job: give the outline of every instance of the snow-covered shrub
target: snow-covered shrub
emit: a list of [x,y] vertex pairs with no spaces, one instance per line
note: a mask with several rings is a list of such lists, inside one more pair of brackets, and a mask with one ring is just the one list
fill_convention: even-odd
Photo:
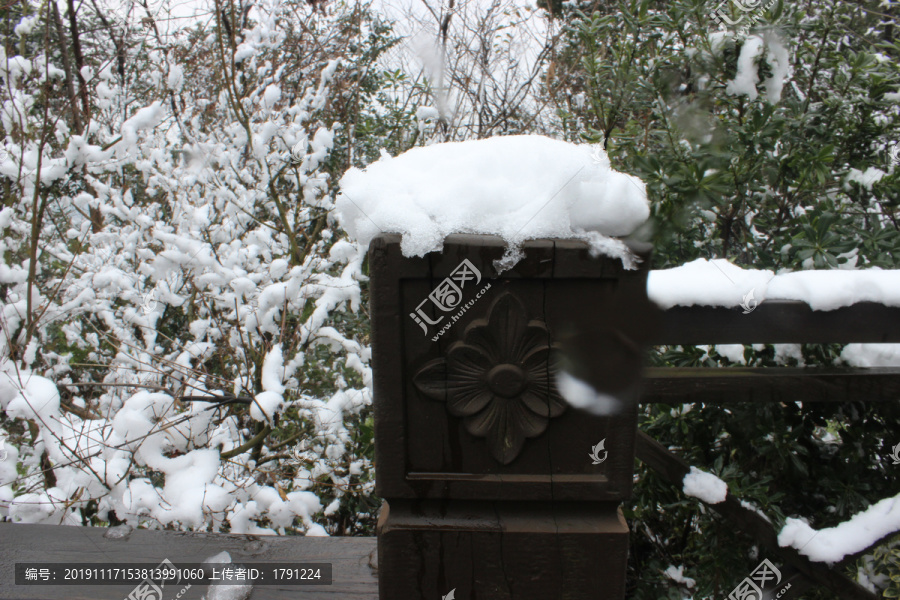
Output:
[[[43,23],[31,33],[22,28],[21,56],[0,54],[1,207],[0,212],[0,430],[6,449],[0,462],[0,516],[20,522],[95,524],[124,520],[133,525],[243,532],[350,532],[370,526],[375,506],[372,495],[370,379],[362,249],[344,240],[330,213],[336,177],[342,170],[350,112],[368,104],[370,93],[355,89],[391,38],[364,5],[335,4],[321,10],[303,2],[275,0],[241,7],[215,5],[214,23],[162,34],[150,14],[137,25],[103,21],[117,45],[113,48],[86,34],[86,56],[70,56],[70,39],[42,38]],[[75,89],[73,102],[58,91]]]
[[[704,2],[699,0],[586,2],[544,2],[563,29],[547,97],[558,109],[559,127],[568,138],[604,144],[614,167],[645,180],[653,214],[645,236],[654,240],[654,268],[672,267],[700,259],[726,259],[746,268],[769,270],[899,268],[900,165],[896,160],[900,127],[900,48],[896,40],[897,4],[813,2]],[[805,516],[816,530],[832,527],[897,492],[896,473],[888,457],[897,440],[898,403],[838,404],[786,402],[782,404],[644,406],[641,428],[685,456],[689,462],[724,479],[732,493],[760,508],[779,527],[787,516]],[[632,505],[626,512],[633,529],[631,562],[632,598],[684,598],[688,588],[662,574],[678,564],[697,584],[688,592],[696,598],[725,596],[765,557],[749,538],[736,533],[728,520],[718,519],[641,467]],[[661,348],[654,358],[660,366],[824,366],[860,353],[834,345],[775,345]],[[748,31],[719,30],[711,15],[720,6],[735,19],[755,19]],[[853,578],[864,565],[860,562],[845,568]],[[869,578],[883,589],[888,579]],[[814,591],[808,597],[831,597]]]

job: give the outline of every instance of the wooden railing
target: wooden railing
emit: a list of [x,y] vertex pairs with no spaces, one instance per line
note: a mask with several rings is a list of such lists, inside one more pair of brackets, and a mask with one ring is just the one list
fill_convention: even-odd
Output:
[[[748,315],[737,309],[702,307],[676,307],[665,311],[660,332],[652,338],[652,345],[819,343],[900,343],[900,308],[870,303],[861,303],[831,311],[813,311],[804,302],[766,301]],[[641,403],[687,404],[692,403],[727,404],[741,402],[900,402],[900,368],[729,368],[649,368],[645,372]],[[780,557],[785,577],[776,588],[766,590],[765,600],[773,598],[776,590],[791,582],[790,591],[781,598],[799,598],[804,591],[816,585],[826,587],[840,598],[874,600],[878,597],[851,580],[842,572],[844,566],[858,558],[859,554],[851,555],[832,567],[810,560],[793,548],[779,546],[774,525],[758,513],[743,506],[739,499],[729,494],[724,502],[708,505],[773,555]],[[635,456],[679,490],[690,466],[662,443],[639,431]]]

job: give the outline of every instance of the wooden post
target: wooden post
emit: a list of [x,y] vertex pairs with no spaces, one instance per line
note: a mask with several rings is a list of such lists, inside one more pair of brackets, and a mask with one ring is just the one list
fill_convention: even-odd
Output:
[[[624,599],[628,529],[617,504],[631,495],[642,343],[656,314],[646,297],[647,250],[639,270],[625,270],[618,259],[592,258],[585,243],[567,240],[537,240],[524,245],[525,257],[513,269],[497,276],[493,263],[504,254],[505,245],[498,237],[450,236],[441,251],[419,259],[401,256],[399,235],[383,235],[371,242],[370,255],[377,493],[385,499],[378,525],[379,589],[381,600],[502,599]],[[563,371],[595,388],[610,414],[596,415],[571,407],[558,392]]]

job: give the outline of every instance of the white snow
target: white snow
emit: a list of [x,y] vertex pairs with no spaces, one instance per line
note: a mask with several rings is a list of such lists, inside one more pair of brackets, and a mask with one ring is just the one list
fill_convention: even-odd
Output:
[[789,546],[795,548],[801,554],[809,557],[811,561],[834,563],[841,561],[845,556],[859,552],[871,546],[879,540],[900,530],[900,495],[882,500],[837,526],[816,531],[801,519],[788,518],[778,537],[778,544],[783,547]]
[[648,295],[653,302],[665,309],[677,306],[705,305],[710,306],[738,306],[749,291],[755,290],[755,296],[758,301],[762,299],[760,293],[765,290],[767,283],[775,276],[772,271],[743,269],[724,259],[698,259],[675,268],[651,271],[648,277]]
[[686,495],[698,498],[708,504],[716,504],[725,501],[728,490],[727,484],[713,474],[705,472],[692,466],[689,473],[683,478],[683,491]]
[[864,172],[854,168],[851,168],[846,177],[845,183],[856,182],[865,188],[871,190],[873,184],[881,180],[886,174],[883,170],[873,167],[869,167]]
[[264,391],[273,392],[280,394],[284,391],[284,386],[282,382],[284,375],[284,369],[282,347],[280,343],[274,345],[265,358],[262,371],[261,381]]
[[[751,100],[755,100],[758,96],[757,85],[759,81],[757,61],[764,56],[771,68],[773,74],[762,82],[765,92],[765,100],[770,103],[777,103],[780,99],[784,84],[790,77],[791,70],[789,53],[782,41],[776,35],[768,34],[764,36],[756,35],[750,35],[745,38],[739,54],[735,78],[727,83],[725,89],[726,93],[733,95],[745,95]],[[714,52],[718,51],[726,37],[721,37],[715,40],[710,36]]]
[[844,269],[786,272],[776,275],[770,270],[743,269],[723,259],[699,259],[675,268],[651,271],[648,278],[648,294],[651,300],[664,309],[679,306],[699,305],[733,307],[739,306],[749,292],[753,292],[753,298],[760,303],[767,299],[804,301],[815,310],[832,310],[865,301],[879,303],[889,306],[900,306],[900,270],[883,270],[879,269],[849,270]]
[[210,585],[208,592],[203,598],[206,600],[248,600],[253,587],[249,585]]
[[708,40],[711,52],[715,55],[720,55],[726,44],[735,38],[735,34],[732,32],[724,29],[711,32],[708,36]]
[[802,350],[802,346],[799,344],[774,344],[775,355],[774,358],[780,364],[785,364],[789,363],[790,359],[796,360],[800,366],[806,365]]
[[[202,600],[246,600],[250,597],[252,590],[252,585],[238,585],[216,584],[210,584]],[[232,559],[227,551],[223,551],[218,554],[205,560],[204,563],[215,565],[232,563]]]
[[179,65],[170,65],[169,72],[167,79],[167,84],[169,89],[175,92],[180,92],[183,86],[184,80],[184,75],[183,68]]
[[[370,347],[340,315],[360,310],[365,253],[327,230],[315,238],[305,259],[295,260],[289,240],[271,224],[280,217],[270,200],[269,183],[279,176],[295,227],[324,215],[328,230],[336,224],[329,213],[335,188],[326,166],[339,127],[324,111],[335,93],[328,87],[340,64],[326,47],[312,52],[308,66],[286,74],[281,45],[292,7],[254,5],[244,37],[242,68],[255,75],[243,106],[246,128],[218,98],[186,91],[181,111],[167,100],[145,105],[118,76],[115,61],[84,68],[81,74],[97,83],[94,117],[87,131],[74,134],[54,107],[43,117],[32,110],[43,89],[42,76],[59,77],[63,72],[30,45],[25,56],[0,56],[0,75],[8,85],[10,101],[0,112],[3,129],[31,131],[42,118],[56,124],[45,140],[6,140],[0,146],[0,174],[17,188],[14,205],[0,208],[0,285],[7,288],[0,302],[0,471],[0,521],[81,525],[77,507],[96,500],[100,520],[112,510],[129,525],[107,530],[110,537],[141,527],[217,531],[227,526],[250,533],[325,535],[318,495],[323,486],[330,502],[351,487],[342,466],[353,453],[350,420],[371,403]],[[255,459],[248,451],[223,461],[221,453],[241,447],[254,435],[247,423],[208,402],[180,402],[156,389],[161,385],[202,395],[228,392],[255,397],[250,416],[269,422],[289,401],[296,404],[300,419],[322,426],[304,440],[306,490],[289,491],[276,459],[265,468],[279,477],[257,479]],[[37,185],[62,184],[75,170],[89,180],[88,190],[64,192],[51,220],[64,222],[56,233],[42,234],[34,286],[28,284],[30,226],[25,208]],[[185,88],[185,63],[163,48],[148,51],[148,61],[139,75],[147,98],[165,98]],[[78,386],[67,388],[64,406],[56,382],[77,382],[83,373],[68,348],[84,351],[89,380],[104,384],[85,397]],[[311,391],[301,369],[310,358],[332,375],[333,384]],[[161,334],[166,309],[193,307],[174,339]],[[281,171],[286,151],[300,141],[300,167]],[[45,451],[53,467],[55,486],[45,483],[40,458]],[[133,187],[121,185],[122,173],[132,173],[146,194],[137,199]],[[305,315],[288,335],[280,336],[285,314]],[[218,353],[229,366],[213,375],[204,364]],[[36,19],[21,20],[15,33],[34,36]],[[94,231],[85,213],[104,214],[103,232]],[[60,344],[46,345],[50,325],[60,327]],[[69,266],[59,279],[46,269],[56,261]],[[339,376],[345,366],[361,375],[357,383]],[[31,337],[23,334],[29,310],[36,319]],[[74,255],[68,244],[78,240],[87,245]],[[82,419],[71,407],[88,410],[94,418]],[[278,88],[292,77],[291,95]],[[366,460],[356,474],[372,469]],[[215,123],[199,117],[205,110]]]
[[18,394],[6,407],[7,416],[13,418],[20,418],[45,422],[50,421],[59,414],[60,398],[56,385],[51,381],[43,377],[34,375],[27,378],[23,387],[19,388]]
[[737,64],[737,72],[734,79],[726,84],[726,93],[734,95],[745,95],[754,101],[758,96],[756,85],[759,81],[756,63],[757,58],[763,54],[764,45],[761,37],[753,35],[746,38],[741,48]]
[[807,270],[779,275],[769,283],[765,298],[804,301],[815,310],[831,310],[861,302],[871,302],[883,304],[887,306],[900,306],[900,270],[882,270],[874,268],[863,270]]
[[258,421],[266,420],[272,424],[274,416],[282,410],[284,406],[283,392],[285,388],[282,382],[284,377],[284,368],[281,344],[276,344],[267,354],[264,361],[261,377],[261,381],[264,391],[256,395],[250,409],[250,417]]
[[742,344],[720,344],[715,346],[715,350],[722,356],[734,363],[742,364],[746,364],[746,360],[744,356],[745,349]]
[[238,64],[247,59],[256,55],[258,51],[253,45],[246,43],[241,43],[237,48],[234,56],[234,60],[236,64]]
[[862,344],[856,343],[845,346],[840,356],[841,360],[849,366],[863,368],[886,367],[893,367],[900,366],[900,344],[882,344],[874,343]]
[[610,415],[622,411],[622,401],[610,395],[599,393],[590,385],[565,372],[559,372],[556,377],[556,384],[561,396],[573,407],[598,415]]
[[23,17],[15,27],[13,32],[19,37],[23,37],[31,34],[38,22],[39,18],[36,14],[35,16],[29,16]]
[[688,588],[692,588],[696,585],[696,581],[692,578],[686,577],[683,574],[683,565],[676,567],[674,565],[670,565],[663,573],[670,579],[676,582],[684,585]]
[[275,84],[270,84],[265,90],[260,101],[264,108],[270,110],[274,108],[277,103],[281,100],[281,88]]
[[255,396],[250,408],[250,417],[257,421],[268,421],[272,423],[275,415],[279,413],[283,407],[283,396],[279,393],[268,391],[263,391]]
[[429,120],[436,121],[440,118],[440,114],[437,108],[431,107],[419,107],[416,111],[416,117],[420,134],[425,131],[426,124]]
[[500,137],[419,147],[393,158],[384,153],[381,159],[362,170],[351,167],[340,181],[341,193],[335,202],[342,227],[365,248],[378,232],[402,233],[401,249],[405,256],[421,256],[441,249],[445,237],[456,232],[501,235],[513,248],[528,238],[578,238],[591,240],[595,251],[627,258],[627,248],[605,236],[627,236],[648,219],[649,208],[642,180],[612,170],[606,152],[595,146],[573,144],[535,135]]
[[767,60],[772,67],[772,75],[763,82],[766,92],[766,98],[769,103],[777,103],[780,99],[784,84],[789,77],[791,72],[790,57],[787,49],[781,41],[777,39],[772,39],[767,41],[768,53]]
[[165,113],[160,101],[156,101],[152,104],[140,109],[130,118],[122,123],[121,128],[121,139],[115,146],[117,153],[120,157],[135,151],[135,147],[138,140],[138,132],[147,129],[154,127],[161,121]]

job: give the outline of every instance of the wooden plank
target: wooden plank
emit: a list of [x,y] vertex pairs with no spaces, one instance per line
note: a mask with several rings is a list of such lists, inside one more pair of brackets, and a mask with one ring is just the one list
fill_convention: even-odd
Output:
[[[0,529],[0,598],[12,600],[123,600],[133,589],[134,585],[70,586],[14,586],[14,564],[19,562],[112,563],[135,562],[155,566],[167,558],[174,563],[201,562],[223,551],[228,551],[233,562],[324,562],[333,564],[333,584],[326,586],[254,586],[251,600],[293,600],[300,596],[308,600],[377,600],[376,539],[369,537],[317,537],[232,535],[135,529],[126,539],[106,539],[104,528],[3,523]],[[209,590],[207,585],[194,585],[178,600],[197,600]],[[172,597],[179,592],[179,588],[172,591]],[[168,595],[162,600],[173,600]]]
[[[793,566],[812,582],[826,587],[843,599],[852,600],[877,600],[877,596],[857,584],[841,573],[833,570],[821,563],[812,562],[793,548],[778,546],[777,533],[771,523],[760,514],[741,505],[740,500],[729,493],[724,501],[716,504],[706,504],[766,548],[770,552],[780,557],[783,562]],[[644,432],[638,431],[636,446],[636,457],[681,491],[684,477],[690,470],[690,465]]]
[[660,331],[652,338],[651,345],[669,345],[779,343],[900,343],[900,307],[892,307],[869,302],[864,302],[830,311],[814,311],[804,302],[767,300],[761,303],[748,315],[739,308],[711,307],[707,306],[675,307],[665,310]]
[[790,368],[652,368],[646,369],[641,402],[678,404],[700,402],[715,404],[735,402],[812,402],[897,401],[900,397],[900,368],[843,369],[837,370]]

